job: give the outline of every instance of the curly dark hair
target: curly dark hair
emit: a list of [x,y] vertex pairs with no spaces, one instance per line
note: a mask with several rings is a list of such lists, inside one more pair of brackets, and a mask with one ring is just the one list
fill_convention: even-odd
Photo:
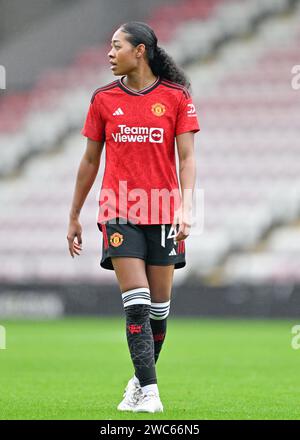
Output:
[[163,78],[185,86],[189,90],[191,87],[191,83],[184,72],[175,62],[170,55],[167,54],[165,50],[157,45],[158,40],[152,28],[144,22],[133,21],[121,25],[120,30],[127,34],[126,38],[129,43],[136,47],[139,44],[144,44],[146,48],[147,57],[149,65],[154,75],[159,76]]

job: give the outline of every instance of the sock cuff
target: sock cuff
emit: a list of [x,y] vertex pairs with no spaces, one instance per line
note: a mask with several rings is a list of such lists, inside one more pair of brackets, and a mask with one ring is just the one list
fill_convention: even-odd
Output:
[[170,306],[170,302],[172,301],[168,300],[170,301],[159,303],[157,303],[151,302],[151,308],[158,308]]
[[140,288],[132,289],[122,293],[122,298],[124,307],[126,307],[137,304],[144,304],[151,305],[151,301],[150,292],[149,288],[143,287]]
[[150,312],[150,318],[156,320],[161,320],[165,319],[169,315],[170,307],[170,299],[169,301],[162,303],[151,303]]

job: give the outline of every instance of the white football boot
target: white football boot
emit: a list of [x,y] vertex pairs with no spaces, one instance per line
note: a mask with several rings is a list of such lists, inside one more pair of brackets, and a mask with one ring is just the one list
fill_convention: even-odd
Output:
[[148,391],[147,393],[142,393],[138,401],[134,407],[132,412],[149,412],[147,413],[163,412],[163,406],[161,401],[159,395],[152,391]]
[[123,399],[120,403],[117,408],[120,411],[133,411],[133,410],[140,398],[143,393],[141,388],[139,384],[136,384],[136,383],[133,378],[131,378],[128,383],[126,387],[123,395]]

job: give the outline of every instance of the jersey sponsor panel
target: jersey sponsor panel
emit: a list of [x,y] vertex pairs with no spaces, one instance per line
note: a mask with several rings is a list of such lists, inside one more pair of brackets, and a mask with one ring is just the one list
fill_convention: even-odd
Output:
[[127,143],[136,142],[147,142],[162,143],[163,139],[164,129],[157,127],[130,127],[124,124],[122,125],[118,125],[118,132],[112,132],[112,137],[115,142]]

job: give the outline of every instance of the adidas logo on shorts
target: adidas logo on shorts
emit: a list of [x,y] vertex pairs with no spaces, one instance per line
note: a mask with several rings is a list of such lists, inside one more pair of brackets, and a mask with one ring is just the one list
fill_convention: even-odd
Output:
[[173,248],[171,252],[170,251],[169,256],[177,255],[177,254],[174,248]]

